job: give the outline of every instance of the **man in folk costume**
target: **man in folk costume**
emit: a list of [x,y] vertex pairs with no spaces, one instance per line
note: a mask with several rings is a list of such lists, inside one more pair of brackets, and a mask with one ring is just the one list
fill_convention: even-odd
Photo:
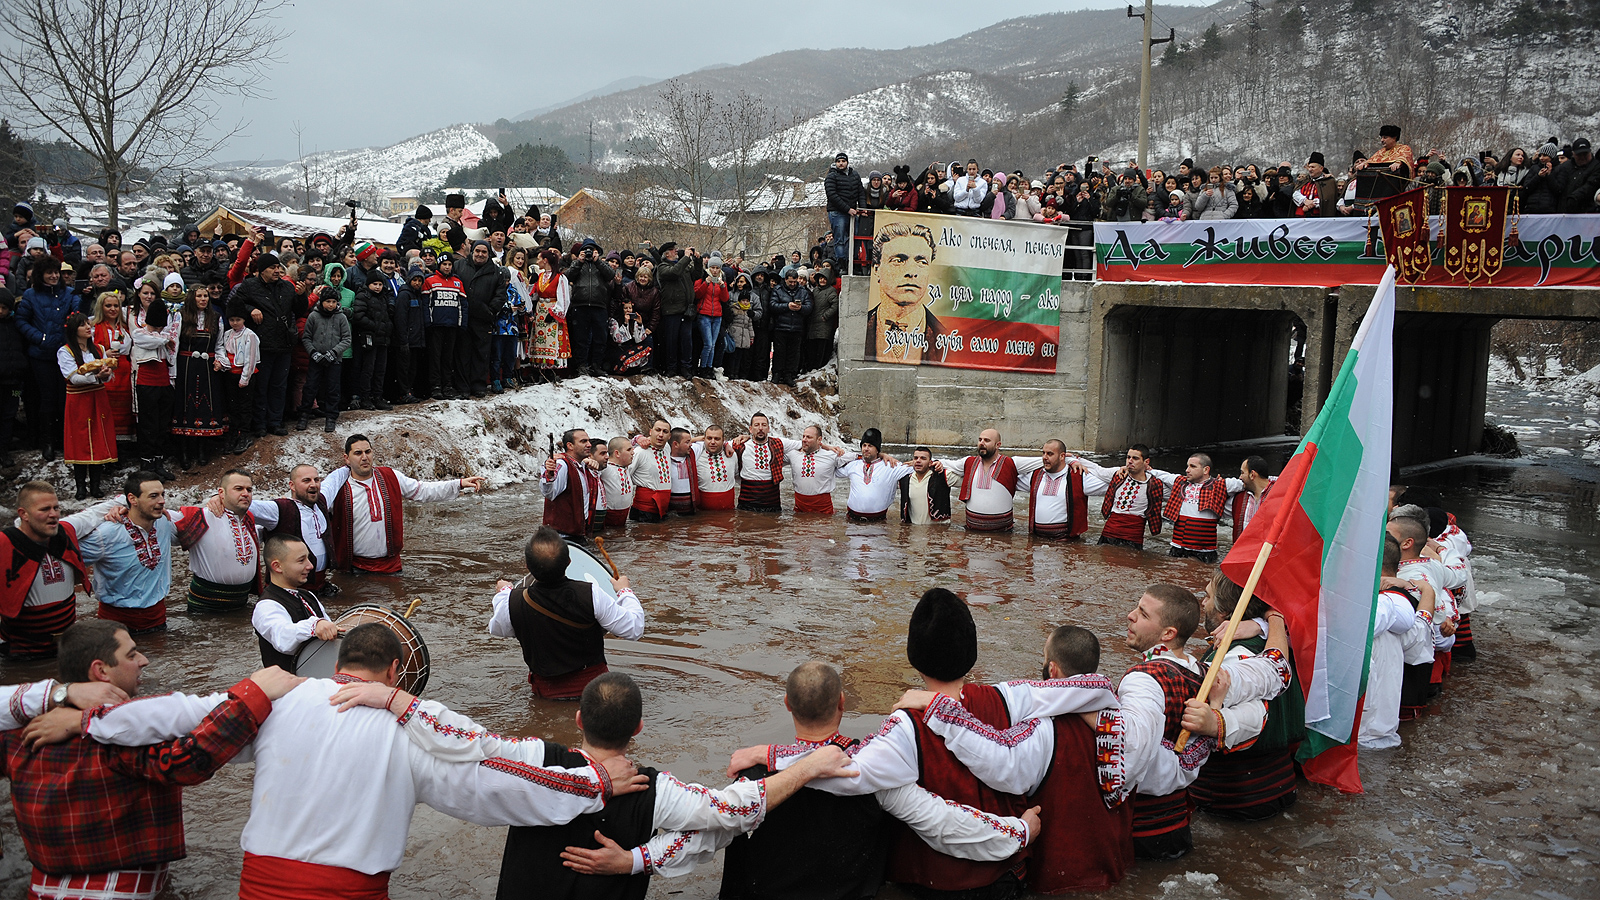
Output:
[[[839,747],[827,747],[803,764],[759,780],[739,780],[720,790],[677,780],[671,773],[640,766],[636,780],[644,789],[611,797],[602,811],[586,811],[569,822],[536,823],[534,827],[512,827],[508,831],[497,896],[505,898],[542,897],[570,898],[585,897],[644,898],[651,876],[688,849],[685,845],[700,833],[744,833],[755,828],[810,780],[848,772],[849,762]],[[345,693],[364,705],[416,710],[406,721],[405,733],[416,747],[443,760],[484,765],[499,761],[528,766],[612,766],[624,763],[627,746],[642,728],[643,698],[632,677],[610,672],[585,687],[577,714],[583,745],[572,749],[536,738],[504,738],[432,701],[418,701],[402,691],[396,698],[373,685],[351,686]],[[660,828],[672,835],[651,837]],[[601,880],[590,875],[616,875]]]
[[56,656],[56,637],[76,621],[77,587],[89,584],[89,575],[81,557],[75,526],[61,520],[59,500],[53,487],[44,481],[26,482],[18,491],[16,520],[0,533],[0,565],[4,566],[4,580],[0,587],[0,652],[14,659],[45,658]]
[[902,477],[899,482],[901,521],[907,524],[924,525],[948,523],[951,513],[949,484],[942,469],[935,467],[930,448],[923,446],[914,449],[911,456],[911,473]]
[[624,640],[638,640],[644,633],[645,615],[625,576],[613,580],[614,598],[597,584],[567,577],[571,551],[552,527],[539,527],[525,545],[525,561],[531,577],[516,584],[502,579],[493,598],[489,630],[492,636],[517,638],[529,671],[528,680],[537,695],[551,699],[576,700],[590,681],[607,671],[603,642],[607,632]]
[[[99,898],[103,900],[153,900],[167,888],[170,864],[186,856],[182,803],[183,787],[201,784],[249,744],[273,709],[273,704],[299,681],[280,670],[264,669],[217,695],[205,713],[190,720],[189,727],[145,746],[107,746],[96,741],[68,740],[105,709],[60,707],[33,720],[28,729],[0,731],[0,759],[10,783],[18,829],[32,867],[29,898]],[[148,662],[122,622],[86,620],[69,627],[61,636],[60,680],[80,688],[85,681],[112,686],[123,696],[137,696],[142,669]],[[142,711],[147,699],[130,707]]]
[[481,490],[485,482],[481,476],[471,476],[449,481],[417,481],[386,466],[374,466],[374,451],[369,438],[355,433],[344,442],[346,465],[330,473],[322,482],[320,495],[333,497],[329,518],[328,547],[334,567],[376,574],[399,574],[404,537],[403,501],[434,502],[456,498],[463,489]]
[[1430,533],[1436,543],[1440,545],[1440,561],[1450,570],[1459,574],[1463,581],[1461,588],[1452,592],[1457,605],[1459,619],[1456,630],[1452,656],[1452,661],[1474,661],[1477,657],[1476,648],[1471,629],[1471,615],[1475,609],[1477,592],[1470,556],[1473,549],[1471,540],[1459,525],[1455,516],[1436,506],[1430,506],[1428,510],[1430,517]]
[[1409,581],[1397,577],[1401,551],[1399,541],[1386,533],[1381,579],[1373,619],[1372,649],[1358,737],[1359,746],[1366,749],[1388,749],[1400,746],[1402,742],[1398,732],[1407,651],[1413,646],[1431,646],[1432,616],[1436,600],[1435,590],[1425,580]]
[[329,558],[325,537],[329,529],[328,509],[321,491],[321,477],[316,466],[300,463],[289,472],[290,496],[272,499],[252,499],[250,513],[261,528],[263,539],[279,534],[295,537],[305,544],[314,566],[306,582],[305,588],[330,597],[337,595],[338,587],[328,581],[326,575]]
[[695,454],[693,448],[695,439],[688,429],[674,426],[669,433],[668,449],[670,461],[671,494],[669,500],[669,511],[682,515],[694,515],[700,507],[700,489]]
[[[1428,537],[1429,518],[1426,510],[1419,506],[1409,504],[1396,507],[1391,511],[1387,529],[1400,543],[1402,552],[1397,576],[1410,581],[1426,581],[1436,591],[1435,608],[1432,618],[1432,652],[1426,688],[1421,683],[1420,661],[1414,664],[1408,659],[1405,707],[1411,707],[1411,715],[1401,714],[1407,718],[1418,716],[1427,699],[1441,693],[1443,678],[1448,677],[1459,614],[1453,591],[1464,585],[1464,575],[1458,571],[1453,572],[1440,561],[1438,548]],[[1413,654],[1420,660],[1421,652]]]
[[[262,727],[242,759],[255,759],[250,815],[239,841],[245,853],[239,889],[240,900],[387,900],[390,875],[403,861],[414,806],[421,802],[451,816],[485,826],[561,824],[582,813],[599,813],[613,794],[641,789],[634,767],[623,758],[546,767],[497,757],[475,762],[443,760],[414,746],[401,727],[415,716],[415,699],[391,714],[375,709],[337,709],[333,700],[345,686],[367,686],[383,697],[394,698],[404,649],[395,633],[384,625],[370,622],[351,629],[341,641],[336,674],[332,679],[305,679],[273,704],[272,727]],[[97,741],[125,745],[186,728],[210,712],[218,698],[175,694],[113,708],[91,723],[89,735]]]
[[960,480],[959,498],[966,508],[966,530],[976,532],[996,533],[1012,531],[1014,526],[1014,496],[1019,480],[1016,464],[1010,457],[1001,454],[1001,437],[997,429],[986,429],[980,433],[976,454],[959,459],[939,461],[947,477]]
[[888,509],[902,480],[913,476],[913,468],[883,455],[881,449],[881,432],[876,428],[868,428],[862,435],[859,458],[849,462],[839,471],[849,478],[850,489],[847,504],[846,521],[859,524],[885,521]]
[[585,543],[602,497],[599,476],[589,465],[592,443],[584,429],[569,429],[561,436],[561,456],[547,459],[539,487],[544,500],[542,522],[575,543]]
[[230,612],[246,608],[251,594],[259,591],[260,561],[255,519],[252,514],[253,482],[249,475],[236,469],[224,472],[218,492],[202,506],[181,508],[178,530],[180,543],[190,552],[191,583],[188,592],[189,612]]
[[[1015,744],[1031,740],[1027,757],[1002,750],[998,742],[1001,732],[982,726],[958,701],[941,694],[908,690],[896,707],[923,711],[930,730],[944,739],[953,753],[996,790],[1014,791],[1041,805],[1042,842],[1029,857],[1027,889],[1044,894],[1105,890],[1120,882],[1133,861],[1131,786],[1126,782],[1122,712],[1115,709],[1029,720],[1026,735],[1014,726],[1008,737]],[[1066,625],[1058,627],[1045,641],[1043,680],[1110,685],[1097,671],[1100,654],[1099,640],[1087,629]],[[996,686],[1010,704],[1009,684]]]
[[[1029,805],[1024,797],[995,790],[980,781],[930,728],[925,714],[897,709],[874,734],[850,752],[860,772],[857,778],[821,780],[812,785],[833,794],[854,795],[915,783],[944,798],[999,815],[1020,815]],[[936,588],[924,594],[912,614],[907,640],[907,658],[923,677],[925,689],[959,701],[975,724],[1004,730],[1015,720],[1039,715],[1029,703],[1013,704],[1010,693],[994,686],[969,683],[965,676],[977,659],[976,626],[965,603],[948,590]],[[1023,878],[1024,861],[1016,856],[1003,862],[971,862],[940,854],[904,829],[897,829],[891,844],[888,874],[891,881],[916,885],[917,896],[939,896],[939,892],[982,892],[965,896],[1015,897]],[[1116,708],[1118,701],[1106,679],[1048,681],[1027,698],[1042,698],[1060,715]],[[816,745],[796,745],[745,748],[734,755],[735,769],[761,762],[779,770],[811,750]]]
[[629,517],[631,521],[651,523],[662,521],[669,511],[672,491],[672,459],[668,444],[672,428],[665,420],[656,419],[647,435],[634,438],[633,458],[627,469],[628,475],[634,487],[634,498]]
[[635,485],[629,470],[634,458],[634,445],[628,438],[618,436],[608,442],[609,462],[600,472],[600,478],[606,510],[605,525],[609,527],[625,527],[635,500]]
[[1193,559],[1209,564],[1217,563],[1217,525],[1227,508],[1228,494],[1243,487],[1236,479],[1217,478],[1211,475],[1211,458],[1208,454],[1198,453],[1188,457],[1184,476],[1179,476],[1154,469],[1150,470],[1151,475],[1161,480],[1170,491],[1162,515],[1168,521],[1174,523],[1169,556]]
[[[719,847],[727,847],[720,896],[726,900],[763,900],[774,897],[804,897],[810,900],[852,900],[873,894],[883,880],[892,817],[906,823],[926,844],[949,856],[980,861],[1001,861],[1014,855],[1039,833],[1037,806],[1018,817],[993,816],[963,804],[950,803],[914,784],[861,796],[838,796],[808,787],[797,792],[780,810],[770,809],[759,830],[746,834],[730,829],[661,832],[629,849],[606,837],[594,851],[570,846],[566,856],[578,873],[626,875],[640,873],[676,876],[690,873],[698,864],[709,861]],[[841,678],[834,668],[813,660],[795,669],[787,679],[785,705],[793,717],[797,742],[821,748],[830,745],[847,751],[861,743],[838,733],[845,705]],[[752,783],[776,775],[765,764],[757,764],[734,774]]]
[[804,430],[800,447],[786,453],[786,461],[794,480],[795,512],[831,516],[834,512],[832,493],[839,470],[853,455],[841,447],[821,444],[821,426],[811,425]]
[[291,673],[296,673],[298,653],[312,640],[329,641],[339,638],[338,630],[319,598],[305,586],[314,566],[305,543],[291,534],[274,534],[266,539],[262,552],[268,567],[268,580],[252,613],[252,625],[257,635],[264,666],[276,665]]
[[1105,521],[1097,543],[1142,550],[1146,528],[1151,535],[1160,535],[1166,484],[1149,473],[1149,448],[1143,444],[1133,444],[1125,454],[1125,466],[1119,469],[1099,466],[1082,459],[1073,460],[1072,466],[1085,474],[1086,493],[1104,493],[1101,511]]
[[599,534],[604,530],[608,513],[606,490],[600,476],[609,468],[610,452],[607,443],[603,441],[592,440],[587,464],[595,478],[595,501],[592,519],[589,526],[589,534]]
[[736,508],[737,468],[735,456],[722,428],[716,425],[710,425],[705,429],[702,440],[696,441],[692,444],[697,480],[698,496],[695,502],[696,509],[711,510],[732,510]]
[[1235,541],[1254,516],[1278,477],[1268,474],[1267,462],[1260,456],[1250,456],[1241,462],[1239,482],[1242,489],[1236,492],[1232,491],[1233,478],[1226,481],[1230,489],[1229,515],[1233,523]]
[[[176,516],[167,510],[163,483],[152,473],[141,471],[130,474],[124,482],[122,497],[105,501],[64,520],[78,535],[81,560],[92,567],[92,583],[99,600],[98,617],[124,623],[133,635],[166,629],[166,600],[171,588],[172,550],[178,539]],[[125,503],[126,511],[117,508]]]
[[781,512],[779,484],[782,480],[784,463],[788,452],[799,447],[799,443],[771,435],[769,418],[763,413],[756,413],[751,417],[748,435],[736,438],[733,444],[738,459],[739,491],[738,509],[747,511],[764,512]]
[[[1250,624],[1249,633],[1238,631],[1227,655],[1231,661],[1261,655],[1284,662],[1276,695],[1265,699],[1265,721],[1259,734],[1251,740],[1231,742],[1223,738],[1189,789],[1192,804],[1214,816],[1254,822],[1278,815],[1297,801],[1297,788],[1294,752],[1305,736],[1305,694],[1294,668],[1283,614],[1253,596],[1244,613]],[[1201,609],[1209,633],[1219,635],[1242,598],[1244,589],[1218,570],[1211,579]],[[1220,728],[1226,733],[1226,710],[1200,709],[1192,732],[1216,734]],[[1214,646],[1201,661],[1208,667],[1216,662]],[[1258,624],[1264,620],[1267,626],[1264,634]]]
[[1088,528],[1087,497],[1082,473],[1068,465],[1069,458],[1063,441],[1051,438],[1043,444],[1040,458],[1014,458],[1020,484],[1025,484],[1028,492],[1029,533],[1040,538],[1077,540]]

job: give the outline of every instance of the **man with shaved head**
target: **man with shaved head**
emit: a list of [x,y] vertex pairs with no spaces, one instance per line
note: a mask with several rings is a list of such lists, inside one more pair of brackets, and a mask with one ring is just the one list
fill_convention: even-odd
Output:
[[300,464],[290,470],[290,496],[273,499],[252,499],[248,511],[263,531],[263,539],[279,534],[293,536],[304,542],[314,567],[305,584],[306,589],[331,597],[338,593],[337,587],[326,580],[328,558],[324,537],[328,529],[328,511],[320,490],[321,478],[316,465]]
[[1020,478],[1016,462],[1010,457],[1001,454],[1001,435],[996,429],[990,428],[980,432],[975,455],[957,459],[939,461],[937,467],[944,471],[947,477],[960,482],[959,500],[966,506],[966,527],[968,531],[996,533],[1011,532],[1014,526],[1014,497]]

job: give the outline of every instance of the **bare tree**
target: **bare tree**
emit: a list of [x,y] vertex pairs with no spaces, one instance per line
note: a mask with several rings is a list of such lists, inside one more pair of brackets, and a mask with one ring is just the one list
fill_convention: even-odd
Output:
[[[711,91],[699,89],[687,90],[679,80],[673,79],[662,89],[640,129],[637,147],[646,163],[656,168],[671,182],[666,186],[697,198],[707,197],[710,175],[710,161],[720,150],[717,132],[718,105]],[[694,215],[696,224],[701,222],[700,205],[696,202]]]
[[109,224],[117,227],[119,196],[136,170],[151,180],[166,171],[196,167],[244,127],[242,122],[223,132],[214,127],[217,99],[258,96],[257,79],[283,34],[270,25],[283,0],[0,0],[0,15],[13,39],[0,46],[0,83],[6,85],[4,101],[14,107],[18,122],[32,129],[56,133],[95,160],[96,177],[91,184],[106,192]]

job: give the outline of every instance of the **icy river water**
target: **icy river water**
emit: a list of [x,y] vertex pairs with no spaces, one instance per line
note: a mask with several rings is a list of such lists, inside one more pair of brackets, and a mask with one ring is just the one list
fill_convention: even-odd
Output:
[[[1475,542],[1478,662],[1459,666],[1428,718],[1402,726],[1403,748],[1360,754],[1366,793],[1352,797],[1302,783],[1299,803],[1278,819],[1246,826],[1196,817],[1194,854],[1174,863],[1139,863],[1109,897],[1351,898],[1496,897],[1591,898],[1600,896],[1600,661],[1594,624],[1600,597],[1593,581],[1600,544],[1600,467],[1584,446],[1598,435],[1581,424],[1590,414],[1563,397],[1493,386],[1490,412],[1517,429],[1530,460],[1439,469],[1407,480],[1439,488]],[[1122,618],[1147,584],[1167,580],[1199,589],[1210,573],[1198,563],[1116,549],[887,524],[856,526],[842,520],[716,513],[628,531],[607,540],[613,557],[643,599],[649,625],[641,642],[608,642],[609,664],[641,681],[647,712],[633,756],[682,778],[720,784],[731,749],[793,737],[782,703],[783,678],[801,660],[819,658],[843,667],[848,696],[845,733],[866,735],[916,677],[904,657],[904,628],[917,597],[930,586],[954,587],[972,602],[981,642],[975,678],[1000,681],[1038,672],[1042,639],[1054,626],[1071,622],[1096,630],[1104,648],[1101,670],[1114,679],[1136,659],[1122,644]],[[494,582],[519,570],[520,546],[541,508],[536,489],[516,488],[407,511],[405,572],[398,578],[344,578],[334,611],[356,602],[424,602],[415,619],[433,653],[429,695],[501,732],[575,742],[574,705],[531,699],[517,645],[485,632]],[[505,834],[417,809],[405,862],[390,885],[394,898],[492,898]],[[231,765],[210,783],[185,792],[189,858],[176,864],[168,897],[217,899],[237,896],[240,830],[248,814],[251,768]],[[170,633],[142,640],[151,658],[143,692],[215,690],[256,668],[260,659],[247,617],[191,619],[174,596]],[[27,866],[8,803],[0,804],[0,899],[25,895]],[[721,861],[685,879],[654,879],[650,897],[714,898]],[[5,684],[52,674],[48,663],[0,667]],[[1217,453],[1219,466],[1235,472],[1241,451]]]

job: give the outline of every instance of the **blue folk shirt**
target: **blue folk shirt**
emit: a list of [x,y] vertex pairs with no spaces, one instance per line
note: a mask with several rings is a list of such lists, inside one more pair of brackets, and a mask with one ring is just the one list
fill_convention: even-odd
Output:
[[[78,530],[80,550],[85,563],[92,565],[92,585],[99,599],[110,606],[143,609],[165,602],[171,587],[173,547],[177,540],[177,527],[168,515],[158,519],[150,531],[144,531],[131,523],[103,521],[103,512],[93,517],[99,523],[90,531],[84,530],[74,516],[74,527]],[[100,504],[86,512],[91,514],[107,505]]]

